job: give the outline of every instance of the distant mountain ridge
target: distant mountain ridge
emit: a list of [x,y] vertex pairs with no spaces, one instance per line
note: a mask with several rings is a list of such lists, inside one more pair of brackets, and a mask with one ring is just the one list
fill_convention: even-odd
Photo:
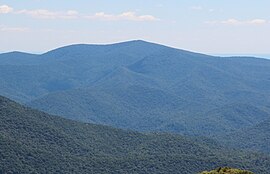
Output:
[[[121,128],[142,131],[161,131],[179,133],[187,135],[210,136],[223,135],[254,126],[270,118],[270,61],[265,59],[248,58],[222,58],[181,50],[143,41],[131,41],[117,44],[105,45],[72,45],[56,49],[43,54],[34,56],[35,62],[26,61],[19,64],[13,59],[8,59],[8,54],[0,56],[0,94],[11,98],[35,108],[75,120],[108,125]],[[10,60],[1,62],[1,59]]]
[[21,52],[16,51],[12,52],[4,53],[0,54],[0,65],[22,65],[35,64],[36,58],[39,55],[33,54],[32,54]]

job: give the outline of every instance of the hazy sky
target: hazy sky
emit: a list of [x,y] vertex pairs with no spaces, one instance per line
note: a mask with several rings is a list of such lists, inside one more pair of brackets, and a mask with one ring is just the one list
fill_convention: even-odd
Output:
[[227,54],[241,53],[250,54],[270,54],[270,0],[215,0],[135,0],[36,0],[0,0],[0,52],[5,52],[15,50],[31,52],[44,52],[51,49],[62,46],[77,43],[109,43],[130,40],[141,39],[166,45],[188,50],[206,53]]

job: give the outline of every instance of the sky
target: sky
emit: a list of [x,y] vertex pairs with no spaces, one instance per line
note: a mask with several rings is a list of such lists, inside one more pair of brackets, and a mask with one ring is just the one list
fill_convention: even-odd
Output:
[[165,0],[98,0],[0,0],[0,52],[19,51],[38,53],[42,53],[55,48],[67,45],[80,43],[97,44],[106,44],[139,39],[187,50],[210,54],[237,54],[254,55],[258,54],[263,55],[270,54],[270,0],[264,0],[257,1],[253,0],[215,0]]

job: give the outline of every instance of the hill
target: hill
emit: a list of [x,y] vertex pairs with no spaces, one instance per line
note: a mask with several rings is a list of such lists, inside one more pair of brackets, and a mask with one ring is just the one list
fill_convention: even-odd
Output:
[[270,100],[269,96],[270,88],[270,61],[264,59],[231,57],[223,58],[210,56],[172,48],[143,41],[132,41],[108,45],[88,45],[82,44],[63,47],[35,56],[36,64],[27,64],[15,65],[11,63],[0,66],[0,94],[38,109],[67,118],[92,123],[104,124],[120,128],[142,131],[162,131],[180,133],[188,135],[199,135],[209,136],[225,134],[244,128],[250,127],[270,118]]
[[196,142],[189,138],[178,135],[166,134],[144,134],[131,131],[125,131],[105,126],[83,123],[64,119],[56,116],[52,116],[45,113],[22,106],[4,97],[0,97],[0,173],[176,173],[187,174],[194,173],[218,166],[230,165],[236,167],[243,167],[262,174],[266,174],[270,167],[270,157],[265,155],[241,151],[228,150],[221,147],[205,141]]
[[228,146],[244,149],[249,150],[255,150],[260,151],[266,153],[270,153],[270,120],[267,120],[250,127],[241,129],[237,131],[218,138],[216,138],[216,140]]
[[37,59],[38,55],[26,53],[15,51],[13,52],[12,52],[0,54],[0,65],[32,65],[38,63]]

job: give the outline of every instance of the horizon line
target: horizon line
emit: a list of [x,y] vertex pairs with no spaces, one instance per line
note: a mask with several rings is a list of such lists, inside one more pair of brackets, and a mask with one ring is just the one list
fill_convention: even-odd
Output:
[[89,43],[72,43],[59,46],[56,47],[48,50],[46,51],[28,51],[16,50],[4,51],[0,51],[0,54],[17,53],[22,53],[38,55],[44,54],[48,52],[70,46],[81,45],[103,46],[118,44],[120,44],[132,42],[144,42],[148,43],[155,44],[172,48],[180,50],[192,52],[197,53],[204,54],[212,56],[221,57],[248,57],[265,58],[270,59],[270,52],[268,53],[224,53],[206,52],[202,52],[194,50],[185,49],[163,44],[164,43],[154,42],[142,39],[134,39],[133,40],[129,40],[115,41],[109,42]]

